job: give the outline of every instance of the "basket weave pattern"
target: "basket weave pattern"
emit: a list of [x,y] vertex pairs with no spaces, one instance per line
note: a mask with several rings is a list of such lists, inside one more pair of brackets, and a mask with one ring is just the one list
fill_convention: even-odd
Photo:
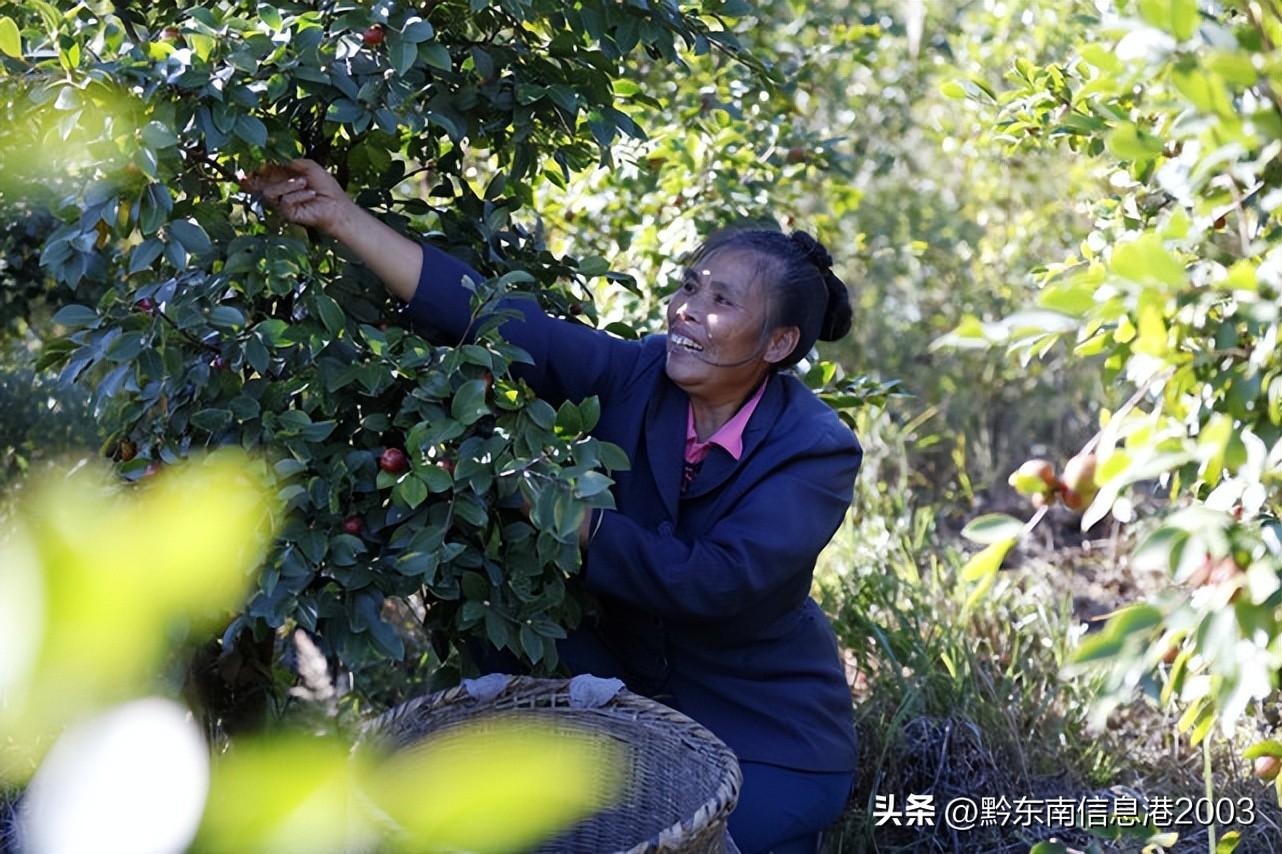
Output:
[[365,735],[387,740],[393,748],[401,748],[465,722],[482,725],[486,715],[517,711],[532,722],[605,737],[617,742],[631,760],[618,800],[536,850],[540,852],[681,852],[719,854],[735,850],[726,833],[726,821],[737,801],[742,775],[732,751],[703,726],[667,706],[623,689],[598,708],[572,706],[568,680],[513,676],[505,689],[488,701],[478,701],[462,686],[411,700],[386,712],[366,727]]

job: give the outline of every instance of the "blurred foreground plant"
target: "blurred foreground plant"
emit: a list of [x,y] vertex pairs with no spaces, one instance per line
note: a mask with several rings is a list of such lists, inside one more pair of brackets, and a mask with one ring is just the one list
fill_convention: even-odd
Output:
[[603,805],[618,788],[620,759],[614,746],[585,736],[495,718],[453,729],[390,757],[372,743],[355,750],[339,738],[292,731],[232,744],[213,760],[190,711],[173,700],[157,697],[163,665],[184,637],[223,619],[244,600],[281,516],[266,464],[234,451],[221,451],[148,477],[139,485],[121,486],[100,470],[80,466],[20,493],[16,515],[0,537],[0,784],[26,785],[19,844],[25,850],[174,850],[257,851],[394,848],[489,851],[528,847]]

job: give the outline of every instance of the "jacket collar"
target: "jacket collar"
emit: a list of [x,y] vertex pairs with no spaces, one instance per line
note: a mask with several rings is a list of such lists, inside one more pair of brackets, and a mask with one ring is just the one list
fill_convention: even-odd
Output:
[[[655,388],[646,409],[645,438],[648,459],[668,516],[675,521],[681,496],[680,489],[689,401],[688,395],[673,383],[660,367]],[[779,376],[772,374],[767,378],[765,391],[743,432],[743,446],[739,461],[719,446],[712,447],[699,472],[687,490],[685,498],[698,497],[720,486],[736,469],[740,460],[746,460],[765,437],[776,420],[783,404],[783,385]]]

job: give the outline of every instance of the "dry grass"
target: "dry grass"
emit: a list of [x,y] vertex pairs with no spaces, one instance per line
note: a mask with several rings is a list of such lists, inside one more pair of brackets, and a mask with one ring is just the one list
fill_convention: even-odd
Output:
[[[1142,697],[1112,715],[1103,731],[1091,731],[1086,718],[1099,681],[1088,677],[1064,678],[1060,671],[1083,631],[1103,625],[1093,619],[1158,588],[1166,578],[1131,572],[1124,559],[1129,545],[1109,531],[1087,540],[1069,526],[1076,520],[1059,516],[1009,561],[986,600],[967,614],[955,579],[966,545],[935,528],[933,512],[894,505],[894,499],[877,499],[889,506],[854,514],[826,554],[817,587],[847,653],[861,739],[859,782],[843,821],[826,835],[825,852],[1025,852],[1038,841],[1054,838],[1076,849],[1139,851],[1140,842],[1113,843],[1069,827],[991,827],[956,833],[942,826],[916,828],[871,825],[875,795],[933,794],[937,806],[953,797],[1100,798],[1204,797],[1203,752],[1175,730],[1176,714]],[[1271,730],[1262,717],[1246,721],[1230,743],[1218,738],[1211,747],[1213,797],[1251,800],[1257,816],[1252,826],[1240,826],[1239,854],[1282,853],[1282,814],[1269,787],[1252,778],[1240,752]],[[1185,825],[1169,852],[1207,852],[1210,828]]]

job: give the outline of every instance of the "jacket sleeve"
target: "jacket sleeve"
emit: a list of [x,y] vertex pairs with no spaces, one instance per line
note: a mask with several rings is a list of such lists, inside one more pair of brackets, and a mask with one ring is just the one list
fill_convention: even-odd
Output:
[[[513,364],[512,374],[527,381],[537,394],[553,403],[568,399],[576,402],[593,394],[608,396],[611,389],[625,383],[636,366],[642,345],[578,323],[553,318],[544,313],[533,298],[509,295],[498,304],[501,309],[516,309],[522,316],[505,321],[500,329],[504,339],[530,354],[533,365]],[[454,345],[472,341],[480,318],[472,318],[472,292],[461,283],[465,276],[477,285],[487,278],[466,264],[430,244],[422,243],[423,259],[419,282],[406,311],[413,328],[435,341]]]
[[599,527],[587,550],[583,582],[588,590],[617,598],[659,617],[679,621],[715,620],[730,617],[770,597],[800,573],[812,574],[816,558],[835,533],[850,504],[854,482],[863,454],[853,434],[841,427],[825,431],[825,437],[760,481],[700,538],[690,543],[676,536],[667,525],[651,531],[616,511],[602,511]]

